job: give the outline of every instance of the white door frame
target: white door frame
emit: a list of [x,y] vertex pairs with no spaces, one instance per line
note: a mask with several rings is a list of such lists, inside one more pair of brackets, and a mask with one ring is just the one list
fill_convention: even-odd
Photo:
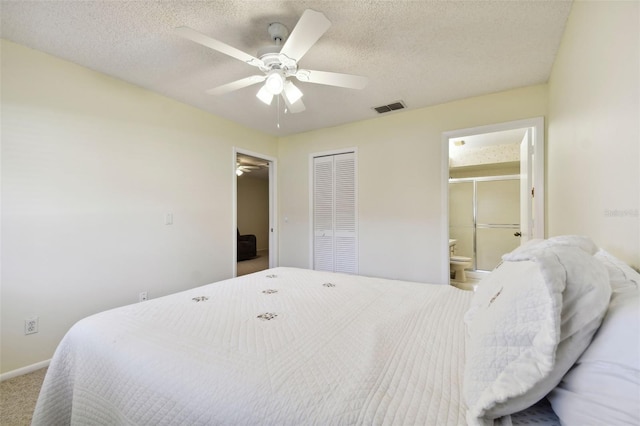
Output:
[[[534,163],[531,169],[533,174],[533,185],[535,192],[533,212],[535,223],[532,238],[545,238],[545,208],[544,204],[545,196],[545,167],[544,162],[545,156],[544,149],[545,141],[544,116],[527,119],[443,132],[441,138],[442,142],[441,191],[441,213],[442,235],[449,236],[449,193],[448,189],[449,175],[449,139],[454,138],[468,137],[473,135],[525,128],[533,128],[533,149]],[[449,247],[448,238],[442,240],[441,245],[442,260],[441,273],[441,281],[444,285],[449,283]]]
[[232,255],[233,263],[232,276],[237,277],[237,176],[234,174],[237,166],[237,154],[243,154],[269,162],[269,269],[278,266],[278,241],[277,216],[277,158],[268,155],[251,151],[233,146],[233,152],[231,173],[233,173],[232,186],[232,220],[233,224],[232,231],[232,244],[233,250]]

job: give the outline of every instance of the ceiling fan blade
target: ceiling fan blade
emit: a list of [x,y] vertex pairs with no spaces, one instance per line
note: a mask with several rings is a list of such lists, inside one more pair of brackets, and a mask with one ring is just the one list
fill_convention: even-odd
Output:
[[259,83],[265,80],[265,76],[256,75],[248,77],[225,84],[212,89],[206,90],[205,93],[212,95],[219,95],[227,93],[255,84]]
[[244,167],[249,167],[256,168],[265,167],[269,164],[256,158],[249,157],[245,157],[240,154],[238,156],[237,166]]
[[283,96],[286,105],[289,112],[294,113],[298,113],[304,111],[306,108],[301,98],[297,100],[297,101],[293,103],[289,102],[288,97],[283,94],[282,98]]
[[363,89],[368,83],[369,78],[355,75],[330,72],[311,70],[300,70],[296,73],[296,77],[299,81],[334,86],[355,89]]
[[183,37],[210,48],[225,54],[249,64],[258,67],[265,64],[259,59],[225,43],[205,35],[191,28],[183,26],[176,28],[177,33]]
[[307,52],[328,29],[332,23],[327,19],[323,13],[307,9],[304,12],[286,41],[280,52],[290,58],[299,61]]

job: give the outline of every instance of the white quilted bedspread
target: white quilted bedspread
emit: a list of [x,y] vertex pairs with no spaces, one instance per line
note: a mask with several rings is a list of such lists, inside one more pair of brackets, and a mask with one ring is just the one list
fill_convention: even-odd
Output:
[[461,394],[463,374],[465,332],[463,318],[472,294],[451,287],[403,282],[290,268],[277,268],[93,315],[77,323],[64,338],[54,355],[34,413],[33,425],[81,424],[192,425],[339,424],[464,425],[466,411]]

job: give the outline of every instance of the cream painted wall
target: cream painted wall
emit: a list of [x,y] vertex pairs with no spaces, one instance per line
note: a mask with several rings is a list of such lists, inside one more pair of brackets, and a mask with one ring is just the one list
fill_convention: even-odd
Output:
[[253,178],[250,173],[246,173],[237,178],[237,223],[241,234],[252,234],[256,235],[257,245],[257,250],[269,250],[269,181],[264,179]]
[[[233,264],[232,242],[235,235],[232,214],[233,145],[274,157],[277,153],[277,140],[204,112],[87,69],[10,42],[2,41],[2,172],[1,373],[49,359],[61,338],[72,324],[83,317],[110,308],[136,302],[139,292],[147,291],[151,299],[232,276]],[[23,320],[33,314],[40,317],[40,333],[24,336]],[[165,213],[173,213],[173,226],[164,225]]]
[[589,234],[597,244],[636,267],[640,265],[640,2],[592,2],[576,1],[573,6],[549,82],[548,169],[548,235],[569,234]]
[[446,272],[442,270],[442,245],[447,227],[441,217],[442,163],[442,132],[547,115],[547,85],[539,85],[464,100],[426,108],[397,113],[362,122],[285,137],[280,140],[278,158],[280,169],[285,172],[279,174],[279,196],[280,264],[286,266],[309,267],[310,247],[309,188],[309,157],[312,153],[352,147],[358,147],[358,160],[359,204],[358,209],[359,231],[359,273],[366,275],[438,283]]
[[[440,280],[442,231],[441,204],[442,132],[546,115],[548,126],[547,156],[548,234],[587,233],[608,250],[636,266],[640,265],[640,230],[638,215],[640,192],[639,52],[639,2],[578,2],[574,5],[549,83],[381,117],[357,123],[282,138],[278,140],[109,77],[9,42],[2,41],[2,253],[0,373],[48,359],[66,330],[81,317],[109,308],[135,302],[141,290],[155,297],[232,276],[232,146],[278,158],[279,230],[280,265],[309,267],[309,157],[313,152],[358,147],[360,270],[361,274],[430,282]],[[40,316],[40,333],[23,336],[23,320],[32,315]],[[164,214],[174,214],[174,226],[164,226]]]

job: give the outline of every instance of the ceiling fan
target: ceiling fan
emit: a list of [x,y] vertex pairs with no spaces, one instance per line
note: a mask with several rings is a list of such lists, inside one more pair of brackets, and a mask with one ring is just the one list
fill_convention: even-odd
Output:
[[302,100],[303,93],[295,86],[289,77],[295,77],[298,81],[354,89],[363,89],[369,80],[365,77],[348,74],[302,69],[298,67],[298,62],[328,29],[332,25],[323,13],[306,9],[287,39],[288,29],[281,23],[272,23],[267,27],[274,45],[260,49],[255,57],[220,41],[207,36],[195,30],[185,26],[177,28],[178,35],[242,61],[261,70],[264,75],[255,75],[237,80],[206,91],[207,94],[220,95],[259,83],[265,83],[256,95],[265,104],[270,105],[274,96],[282,95],[288,110],[293,113],[301,112],[306,109]]
[[254,162],[249,159],[250,158],[238,156],[238,160],[236,163],[236,175],[240,176],[245,173],[249,173],[253,171],[268,167],[268,163],[258,162]]
[[257,166],[243,165],[241,163],[237,163],[236,168],[236,175],[240,176],[245,173],[249,173],[260,168],[260,167]]

